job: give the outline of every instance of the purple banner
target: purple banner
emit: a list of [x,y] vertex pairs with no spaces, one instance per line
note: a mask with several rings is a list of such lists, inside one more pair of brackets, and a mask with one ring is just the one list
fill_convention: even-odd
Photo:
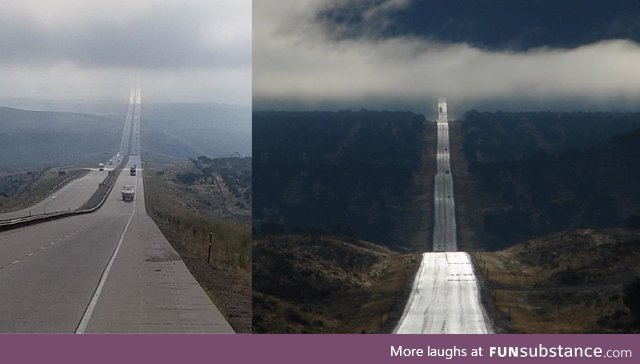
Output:
[[640,336],[635,335],[289,335],[0,335],[1,363],[43,363],[50,362],[70,364],[79,363],[109,364],[116,363],[253,363],[306,363],[311,364],[362,363],[419,363],[423,362],[466,363],[472,362],[485,363],[600,363],[604,362],[627,363],[637,362],[640,351]]

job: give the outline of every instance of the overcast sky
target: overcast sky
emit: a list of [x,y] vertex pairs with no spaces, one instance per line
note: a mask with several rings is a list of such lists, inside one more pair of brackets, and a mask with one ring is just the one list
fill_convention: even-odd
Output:
[[11,0],[1,0],[0,8],[0,98],[17,97],[84,99],[120,99],[127,100],[132,79],[138,78],[147,100],[186,102],[212,102],[251,105],[251,0]]
[[[420,15],[415,12],[438,11],[438,2],[403,0],[272,0],[254,2],[254,85],[254,109],[404,108],[430,113],[438,96],[448,97],[453,114],[464,112],[455,107],[505,108],[564,109],[586,108],[601,109],[640,109],[640,46],[627,34],[638,35],[638,13],[629,18],[629,9],[634,7],[633,2],[620,0],[619,17],[608,19],[595,7],[588,9],[592,14],[571,14],[583,1],[562,1],[566,14],[557,14],[551,5],[539,12],[555,22],[539,23],[537,18],[518,20],[527,14],[514,14],[510,22],[513,39],[489,39],[489,35],[501,34],[495,29],[483,29],[481,25],[501,22],[492,12],[483,12],[484,18],[456,18],[456,8],[443,9],[442,23],[449,26],[436,29],[415,26],[411,28],[399,26],[405,20],[419,23]],[[603,29],[583,38],[582,31],[560,33],[557,29]],[[571,26],[588,15],[594,15],[589,21],[599,23]],[[424,21],[439,21],[438,16],[425,13]],[[457,30],[455,39],[448,39],[445,29]],[[498,2],[488,0],[481,2],[488,7],[499,6]],[[523,35],[538,34],[525,43]],[[610,3],[589,1],[595,6]],[[521,22],[530,28],[516,29]],[[485,43],[481,36],[484,30],[487,35]],[[565,37],[561,43],[553,37]],[[610,18],[618,15],[606,13]],[[554,40],[547,45],[545,39]]]

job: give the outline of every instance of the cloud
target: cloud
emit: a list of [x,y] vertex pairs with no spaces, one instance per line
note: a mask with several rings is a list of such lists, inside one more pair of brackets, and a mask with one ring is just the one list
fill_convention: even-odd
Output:
[[[134,74],[156,86],[155,93],[171,94],[174,90],[184,97],[214,100],[220,97],[230,99],[233,103],[251,104],[251,0],[136,0],[100,0],[96,1],[74,0],[43,1],[37,0],[4,0],[0,4],[0,75],[3,79],[0,95],[9,96],[18,93],[22,96],[41,94],[44,90],[60,88],[70,90],[83,89],[96,96],[117,92],[111,88],[115,80],[130,79]],[[222,85],[229,86],[230,91],[214,92],[223,89]],[[197,94],[202,91],[210,91],[208,95]],[[188,92],[189,86],[199,92]],[[129,88],[129,82],[125,82],[124,88]],[[14,81],[8,85],[6,80]]]
[[[254,2],[254,105],[258,108],[288,107],[295,108],[323,105],[349,105],[353,107],[370,106],[376,102],[391,103],[430,103],[436,96],[442,96],[464,103],[477,103],[490,100],[515,99],[541,102],[566,99],[600,102],[604,100],[636,100],[640,95],[640,73],[637,66],[640,62],[640,45],[622,40],[605,41],[572,49],[539,48],[523,52],[481,50],[463,43],[445,44],[411,36],[340,38],[333,37],[335,29],[327,29],[327,24],[319,21],[317,15],[340,0],[319,1],[311,0],[274,0]],[[384,20],[385,13],[406,5],[405,1],[383,1],[370,4],[370,9],[363,12]]]

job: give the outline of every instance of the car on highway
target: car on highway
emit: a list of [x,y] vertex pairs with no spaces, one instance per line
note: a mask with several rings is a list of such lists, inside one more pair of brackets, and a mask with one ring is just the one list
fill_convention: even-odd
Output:
[[99,163],[98,165],[99,171],[104,171],[104,165],[103,163]]

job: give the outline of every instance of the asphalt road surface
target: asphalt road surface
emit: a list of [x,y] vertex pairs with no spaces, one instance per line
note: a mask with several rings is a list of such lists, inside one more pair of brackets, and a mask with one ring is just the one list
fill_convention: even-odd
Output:
[[449,127],[448,122],[439,121],[437,124],[438,129],[437,138],[437,172],[435,177],[434,198],[434,223],[433,246],[433,251],[457,251],[455,208],[453,185],[453,180],[451,172],[449,145]]
[[[139,120],[140,116],[139,99],[138,100],[138,109],[134,108],[136,100],[136,95],[140,96],[140,90],[132,89],[130,93],[129,104],[124,128],[118,153],[109,159],[104,161],[104,171],[99,171],[97,167],[91,168],[88,174],[80,178],[71,181],[61,188],[43,200],[27,208],[15,211],[0,214],[0,220],[8,220],[35,215],[64,211],[73,211],[78,209],[84,205],[95,192],[98,188],[99,183],[103,182],[107,176],[108,172],[113,170],[125,157],[125,153],[129,148],[131,141],[132,128],[135,112],[137,112],[138,128],[139,134]],[[139,143],[136,151],[136,155],[139,155]]]
[[471,262],[467,253],[461,252],[437,252],[423,254],[421,265],[414,281],[412,292],[400,322],[396,328],[395,333],[424,334],[485,334],[491,331],[479,300],[479,290]]
[[0,214],[0,220],[8,220],[28,216],[63,211],[73,211],[81,207],[94,194],[97,189],[99,184],[106,178],[108,171],[92,170],[84,176],[69,182],[42,201],[22,210]]
[[[139,156],[131,156],[102,208],[95,213],[71,217],[0,233],[0,332],[164,332],[183,333],[200,332],[233,333],[232,329],[190,273],[178,255],[145,212],[144,199],[144,184],[140,173],[130,177],[128,166],[142,166]],[[123,202],[120,191],[124,184],[133,184],[137,190],[134,202]],[[139,127],[139,116],[134,110],[132,118],[127,120],[129,132]],[[139,149],[139,143],[131,138],[128,145]],[[129,101],[139,107],[139,98]]]
[[414,334],[457,334],[470,333],[481,334],[490,332],[491,328],[481,305],[479,291],[473,267],[468,254],[457,250],[455,207],[449,148],[449,126],[446,117],[446,101],[442,98],[439,102],[439,119],[437,123],[437,170],[434,189],[434,218],[433,253],[424,253],[420,267],[414,279],[413,288],[403,314],[394,332]]

